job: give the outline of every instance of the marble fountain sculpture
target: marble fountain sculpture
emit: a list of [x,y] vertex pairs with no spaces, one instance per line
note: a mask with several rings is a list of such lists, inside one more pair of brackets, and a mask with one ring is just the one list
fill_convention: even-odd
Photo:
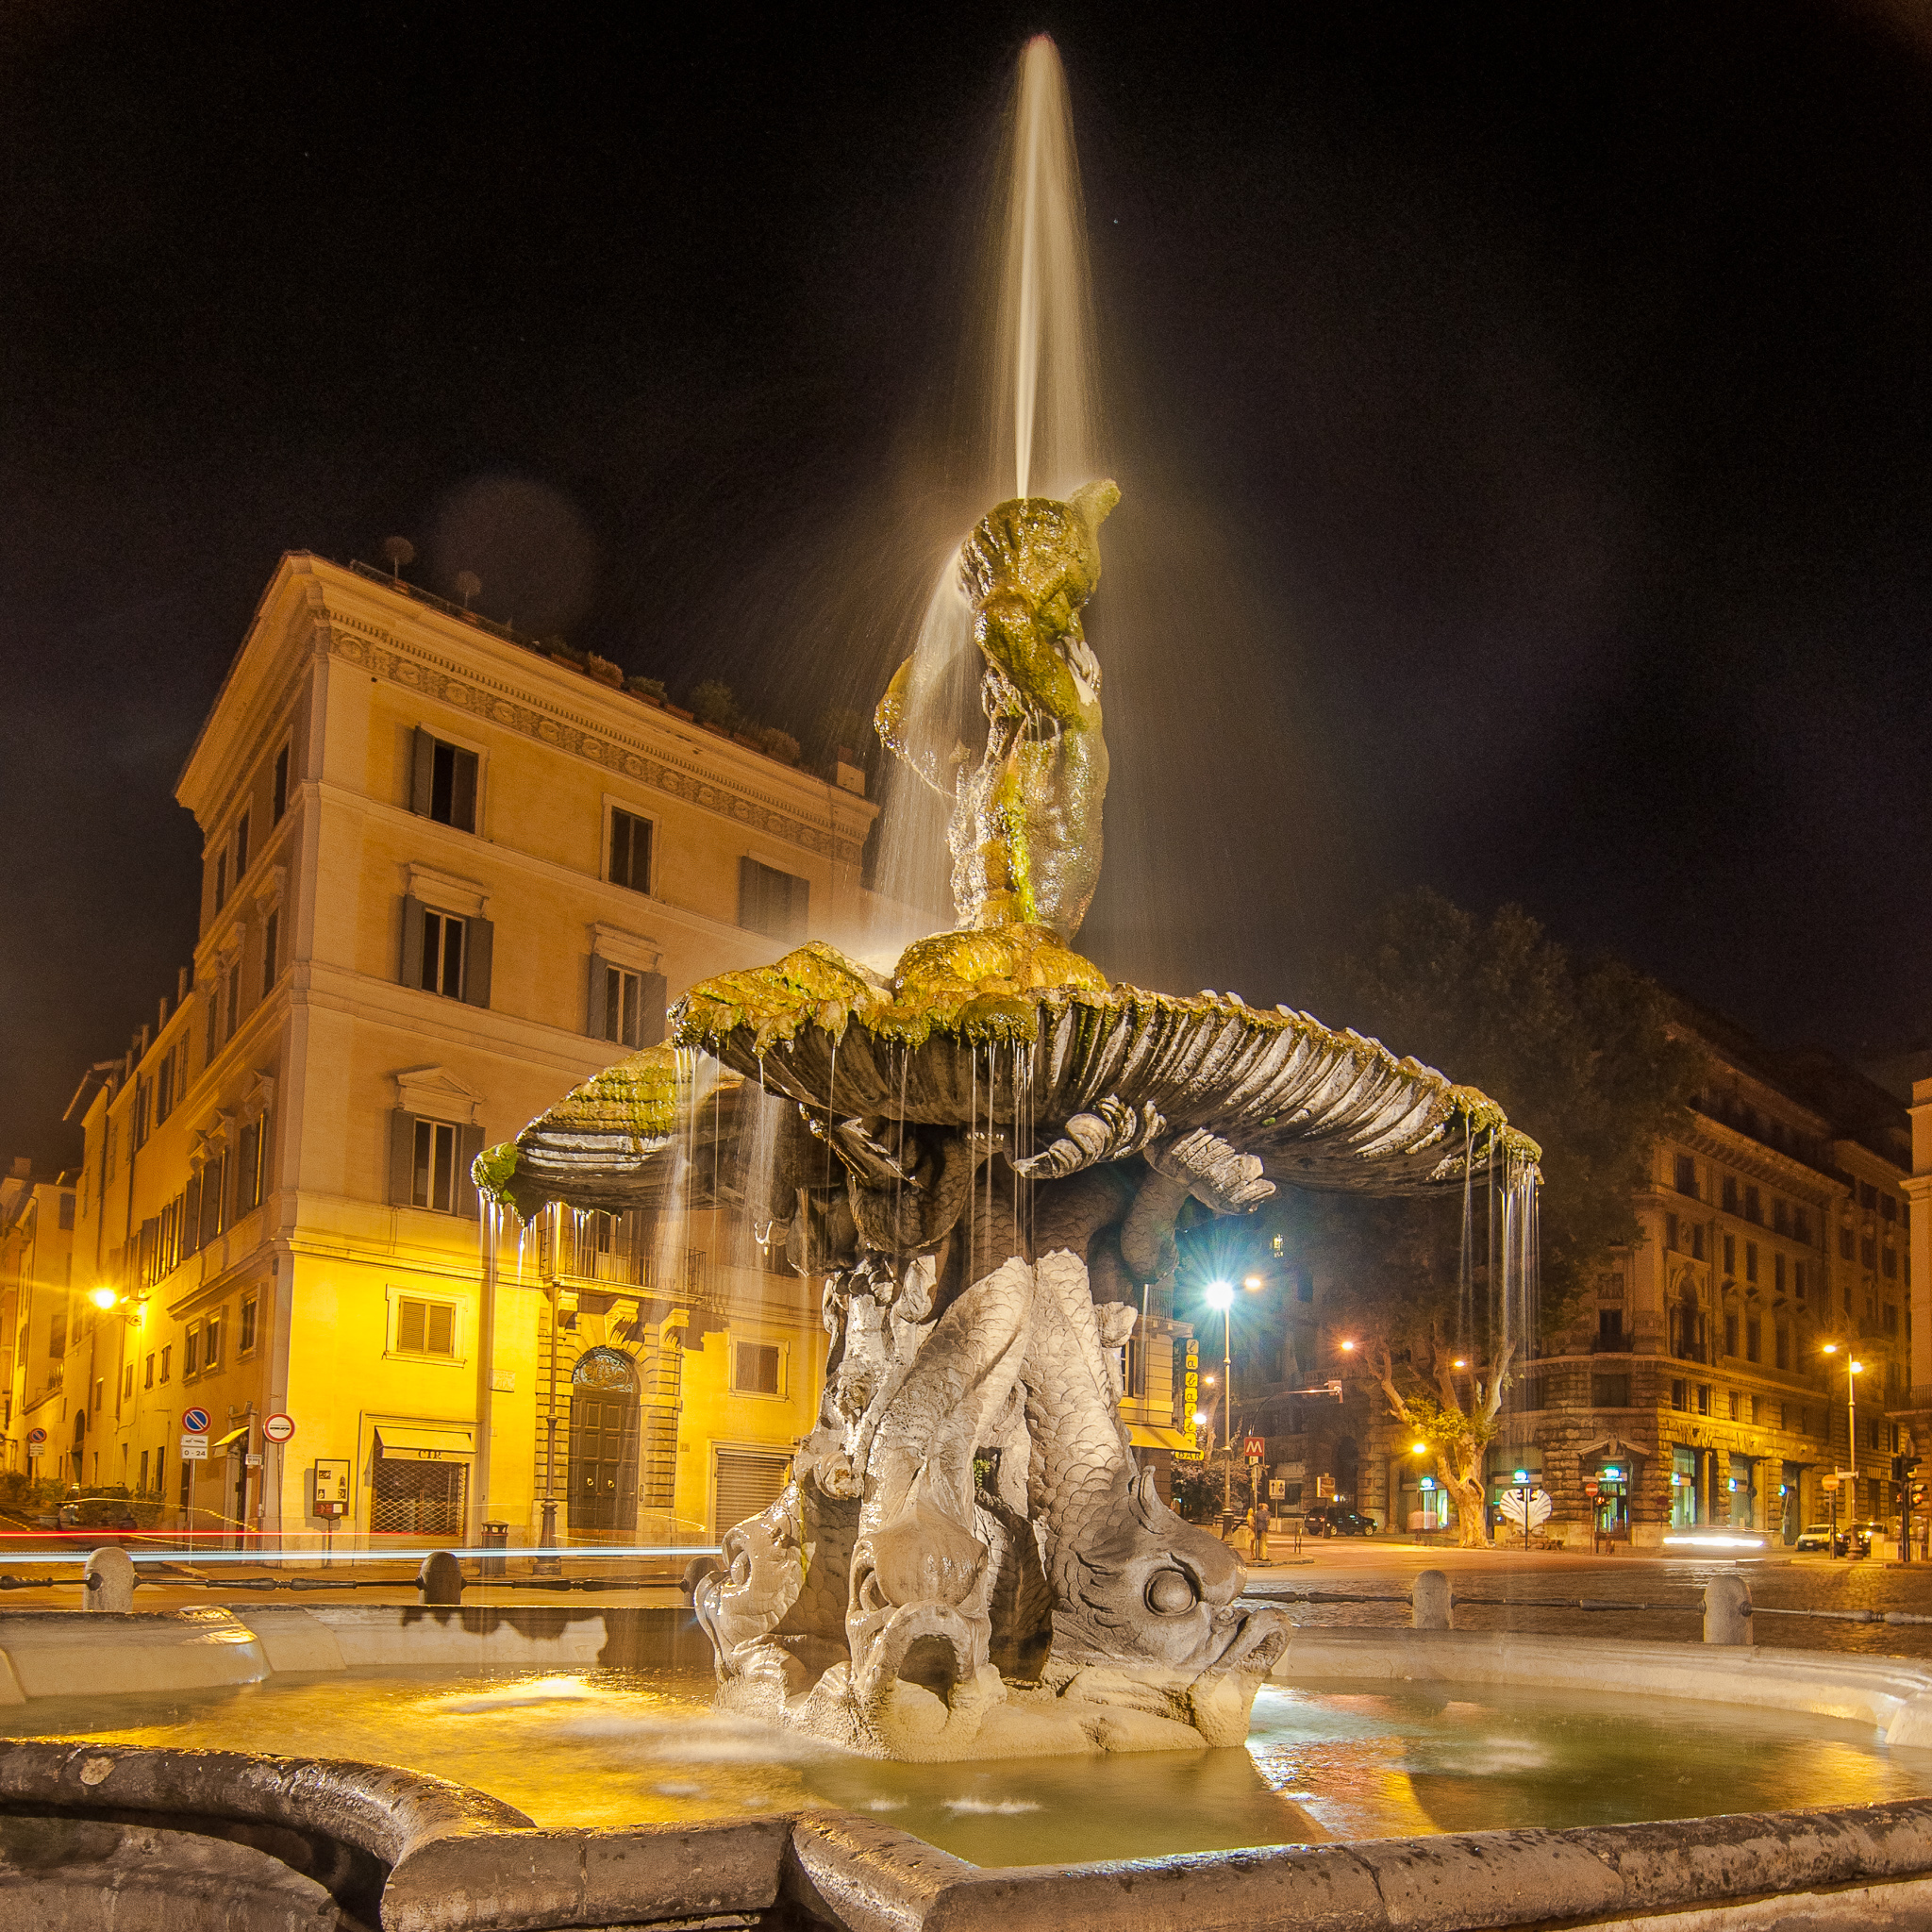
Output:
[[695,1612],[715,1645],[721,1707],[766,1717],[874,1756],[925,1760],[1236,1744],[1289,1632],[1280,1611],[1242,1606],[1243,1566],[1220,1540],[1176,1517],[1137,1464],[1120,1417],[1119,1349],[1134,1326],[1141,1286],[1173,1277],[1176,1217],[1190,1200],[1221,1216],[1250,1210],[1282,1185],[1391,1192],[1460,1188],[1489,1162],[1533,1185],[1535,1151],[1485,1096],[1356,1034],[1212,991],[1183,999],[1118,984],[1071,948],[1099,878],[1107,769],[1099,667],[1081,613],[1100,580],[1099,528],[1120,493],[1097,481],[1064,502],[1023,496],[991,510],[960,550],[988,732],[976,765],[917,714],[908,661],[878,706],[880,738],[950,798],[956,929],[915,941],[885,976],[815,941],[765,966],[698,984],[676,1008],[674,1044],[632,1054],[475,1164],[485,1194],[528,1217],[552,1202],[615,1212],[661,1198],[665,1167],[692,1127],[694,1056],[707,1053],[738,1077],[738,1114],[766,1122],[769,1213],[801,1272],[822,1278],[829,1351],[823,1405],[778,1501],[724,1536],[721,1562],[694,1580]]

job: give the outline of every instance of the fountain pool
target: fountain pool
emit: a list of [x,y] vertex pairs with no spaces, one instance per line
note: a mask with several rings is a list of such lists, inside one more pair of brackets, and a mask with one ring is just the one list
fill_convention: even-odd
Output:
[[42,1698],[7,1712],[0,1735],[82,1738],[122,1743],[378,1761],[447,1778],[508,1802],[545,1827],[611,1827],[836,1807],[877,1820],[981,1866],[1071,1863],[1260,1846],[1511,1828],[1559,1828],[1908,1798],[1932,1791],[1932,1751],[1888,1748],[1870,1724],[1715,1704],[1667,1708],[1603,1695],[1520,1691],[1446,1683],[1368,1689],[1358,1682],[1270,1685],[1257,1695],[1246,1749],[918,1765],[858,1757],[771,1724],[713,1711],[711,1673],[607,1669],[278,1674],[258,1685],[173,1693]]

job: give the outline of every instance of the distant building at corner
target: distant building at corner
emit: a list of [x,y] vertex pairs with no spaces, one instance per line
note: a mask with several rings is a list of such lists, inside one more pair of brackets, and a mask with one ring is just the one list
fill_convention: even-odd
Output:
[[[592,658],[588,669],[384,577],[292,554],[277,569],[182,774],[176,795],[201,825],[206,853],[194,967],[122,1060],[96,1070],[72,1209],[72,1283],[34,1288],[27,1363],[9,1398],[5,1454],[41,1475],[128,1489],[162,1524],[275,1534],[333,1528],[346,1539],[460,1539],[486,1514],[527,1542],[553,1505],[559,1533],[608,1539],[705,1535],[763,1506],[814,1413],[824,1347],[815,1291],[721,1215],[692,1220],[676,1255],[658,1254],[629,1218],[565,1217],[507,1245],[488,1359],[479,1338],[479,1222],[469,1160],[627,1049],[662,1040],[667,1005],[698,977],[771,959],[808,931],[855,943],[867,919],[859,858],[875,811],[850,767],[824,776],[693,722]],[[317,1464],[348,1466],[348,1512],[334,1525],[313,1509]],[[275,1415],[294,1424],[282,1444],[262,1428]]]

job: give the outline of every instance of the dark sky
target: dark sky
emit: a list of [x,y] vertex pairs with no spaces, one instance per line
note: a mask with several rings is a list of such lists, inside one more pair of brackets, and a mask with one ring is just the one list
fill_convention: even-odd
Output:
[[391,531],[413,537],[433,587],[474,568],[490,614],[565,634],[676,687],[723,675],[752,708],[808,736],[825,699],[871,708],[936,558],[970,518],[975,268],[998,119],[1023,38],[1051,29],[1069,67],[1092,237],[1110,467],[1124,488],[1090,628],[1108,670],[1109,866],[1082,946],[1122,974],[1293,1002],[1307,961],[1387,894],[1424,882],[1476,908],[1519,899],[1576,945],[1613,950],[1768,1036],[1855,1052],[1924,1035],[1932,868],[1924,749],[1932,740],[1932,58],[1915,8],[1747,6],[895,8],[620,9],[42,5],[0,10],[0,1152],[73,1158],[58,1117],[87,1061],[119,1050],[191,954],[198,836],[171,789],[279,552],[372,558]]

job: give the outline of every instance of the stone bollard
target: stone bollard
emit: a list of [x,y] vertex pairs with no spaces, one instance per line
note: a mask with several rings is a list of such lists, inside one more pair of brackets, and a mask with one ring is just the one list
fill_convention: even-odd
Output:
[[1440,1570],[1430,1569],[1418,1573],[1412,1586],[1412,1626],[1419,1630],[1447,1630],[1453,1628],[1453,1598],[1447,1574]]
[[1742,1576],[1733,1574],[1715,1577],[1705,1588],[1704,1641],[1708,1644],[1749,1645],[1754,1641],[1748,1584]]
[[83,1607],[89,1611],[127,1612],[132,1610],[135,1570],[130,1556],[121,1548],[109,1546],[95,1549],[88,1557],[84,1567]]
[[436,1550],[425,1558],[419,1569],[417,1587],[425,1606],[459,1606],[465,1581],[458,1558],[448,1550]]

